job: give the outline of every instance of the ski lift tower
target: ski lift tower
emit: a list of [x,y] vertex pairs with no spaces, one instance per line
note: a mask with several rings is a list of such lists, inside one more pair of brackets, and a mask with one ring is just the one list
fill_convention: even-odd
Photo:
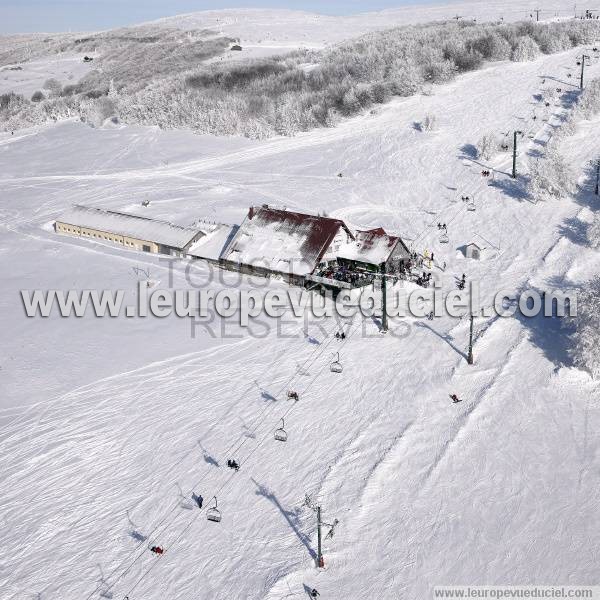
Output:
[[517,157],[517,135],[523,135],[523,131],[515,130],[513,134],[513,161],[512,178],[515,179],[517,178],[517,163],[516,165]]
[[382,305],[382,333],[387,333],[388,329],[387,306],[387,293],[386,264],[382,263],[380,268],[381,276]]
[[469,365],[473,365],[474,363],[473,350],[473,334],[474,316],[472,313],[470,316],[470,334],[467,361]]
[[584,71],[586,62],[586,59],[590,60],[590,56],[583,54],[581,58],[581,64],[580,85],[580,89],[583,90],[584,88]]
[[321,514],[321,505],[314,506],[311,498],[307,493],[304,504],[316,512],[317,520],[317,558],[316,563],[318,568],[324,568],[325,564],[322,552],[322,526],[329,527],[329,530],[326,536],[326,539],[333,538],[335,529],[339,522],[336,518],[333,523],[326,523],[322,521]]

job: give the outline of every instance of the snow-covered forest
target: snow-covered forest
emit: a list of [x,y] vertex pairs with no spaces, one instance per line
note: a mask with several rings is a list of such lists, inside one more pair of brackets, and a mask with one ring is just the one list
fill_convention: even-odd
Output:
[[[134,33],[123,31],[52,43],[51,51],[99,51],[96,67],[77,83],[61,86],[50,80],[29,99],[17,94],[6,94],[0,97],[0,125],[6,130],[77,116],[94,125],[114,115],[129,124],[157,125],[164,129],[189,128],[199,133],[265,138],[278,134],[288,135],[318,127],[331,127],[339,118],[348,117],[388,101],[395,96],[410,96],[430,85],[448,82],[458,74],[478,69],[487,61],[530,61],[540,54],[552,54],[593,41],[599,36],[600,24],[594,20],[570,20],[548,23],[477,24],[470,21],[404,27],[373,33],[323,51],[304,50],[277,57],[230,63],[215,62],[197,69],[193,65],[227,51],[233,40],[212,36],[206,31],[178,31],[147,27]],[[36,57],[41,52],[37,45],[31,53]]]

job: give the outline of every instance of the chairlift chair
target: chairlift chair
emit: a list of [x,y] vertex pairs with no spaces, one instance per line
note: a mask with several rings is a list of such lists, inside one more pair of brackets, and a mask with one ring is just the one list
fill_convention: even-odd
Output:
[[343,369],[342,365],[339,360],[339,353],[336,353],[336,359],[330,363],[330,371],[336,373],[340,373],[344,370]]
[[209,508],[207,511],[207,520],[214,522],[218,522],[217,523],[221,521],[221,514],[217,507],[217,500],[216,495],[214,498],[213,496],[214,502],[214,507]]
[[439,241],[441,244],[445,244],[449,243],[449,238],[447,234],[445,232],[440,235]]
[[467,205],[467,211],[471,211],[471,212],[476,210],[475,200],[473,198]]
[[283,442],[287,442],[288,436],[287,432],[284,428],[285,423],[283,417],[281,420],[281,427],[275,430],[274,436],[275,440]]

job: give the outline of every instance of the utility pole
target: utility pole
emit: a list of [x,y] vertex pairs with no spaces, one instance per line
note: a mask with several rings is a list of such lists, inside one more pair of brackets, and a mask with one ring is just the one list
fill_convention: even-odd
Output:
[[381,274],[381,281],[382,303],[382,332],[385,333],[388,331],[387,302],[387,293],[386,289],[387,285],[386,274],[386,267],[385,263],[382,263],[380,268]]
[[589,59],[590,57],[584,54],[583,56],[582,54],[581,65],[580,85],[580,89],[583,90],[584,88],[584,75],[585,59],[587,58]]
[[317,561],[318,567],[323,568],[324,566],[324,559],[322,555],[322,541],[321,524],[322,526],[321,517],[321,507],[317,505],[316,510],[317,514],[318,536],[318,548]]
[[514,131],[513,150],[513,161],[512,178],[516,178],[517,176],[517,136],[518,134],[522,134],[522,131]]
[[596,178],[595,191],[595,195],[600,195],[600,159],[597,159],[596,164]]
[[541,11],[539,10],[541,9],[536,9],[532,12],[536,12],[536,22],[539,22],[539,15]]
[[473,365],[474,363],[473,352],[473,336],[474,320],[474,316],[472,313],[470,316],[470,337],[469,344],[467,361],[469,365]]

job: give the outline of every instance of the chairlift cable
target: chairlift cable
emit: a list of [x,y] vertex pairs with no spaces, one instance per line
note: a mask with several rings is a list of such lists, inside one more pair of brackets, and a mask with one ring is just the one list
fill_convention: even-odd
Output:
[[[161,526],[179,507],[180,505],[178,501],[171,509],[158,523],[148,535],[148,538],[156,536],[157,532],[159,537],[175,520],[171,519],[161,530]],[[322,347],[320,346],[305,360],[303,367],[310,363],[314,362],[325,350],[334,339],[331,335],[332,331],[337,326],[337,322],[329,333],[330,341]],[[138,555],[107,589],[109,590],[115,586],[131,569],[140,558],[145,555],[145,551]],[[132,554],[140,549],[144,542],[143,540],[133,549],[128,553],[126,558],[121,561],[105,579],[108,580],[121,568],[123,564]],[[203,476],[199,481],[195,482],[192,489],[196,489],[201,482],[211,473],[210,469],[205,472]],[[99,585],[85,598],[88,600],[102,587]],[[239,441],[239,439],[228,448],[227,453],[231,453]],[[245,436],[236,451],[242,448],[245,443],[249,438]],[[287,386],[298,375],[295,373],[286,384]],[[260,423],[255,427],[253,431],[257,430],[260,424],[264,422],[263,418]],[[285,354],[284,352],[278,359],[275,364],[277,364]],[[270,409],[274,409],[274,404]],[[233,473],[230,478],[234,477]],[[264,414],[264,409],[261,414]]]
[[[328,342],[319,346],[319,350],[316,355],[309,357],[302,366],[302,368],[306,367],[308,364],[312,364],[324,353],[335,338],[330,334]],[[250,430],[250,433],[254,434],[267,417],[263,415],[270,414],[274,409],[276,405],[275,402],[270,405],[267,405],[261,412],[257,420],[257,425]],[[297,371],[289,378],[276,395],[276,398],[289,388],[290,384],[297,378]],[[251,438],[245,435],[232,452],[236,455]]]
[[[170,542],[169,547],[171,547],[179,541],[183,535],[196,521],[201,513],[197,511],[195,515],[180,532],[175,539]],[[126,594],[127,598],[138,586],[154,568],[158,562],[156,559],[150,566],[138,579]],[[257,450],[261,447],[268,438],[266,434],[250,452],[240,464],[241,465],[246,464]],[[235,473],[230,475],[213,496],[217,497],[222,496],[222,493],[235,477]],[[315,383],[325,368],[324,364],[302,393],[305,393]],[[284,418],[298,405],[294,403],[284,412],[282,418]],[[109,588],[114,587],[116,580]],[[351,335],[349,330],[348,337]]]
[[[149,533],[147,538],[154,537],[159,537],[162,532],[168,527],[172,520],[161,529],[161,527],[165,522],[181,506],[178,500],[172,507],[160,520]],[[125,562],[129,560],[131,556],[141,548],[145,541],[145,539],[127,553],[127,555],[120,562],[105,578],[105,581],[109,579],[119,571]],[[126,575],[129,571],[141,557],[145,555],[145,552],[141,552],[117,579],[115,582],[108,587],[109,590],[117,583],[122,576]],[[243,434],[225,451],[225,456],[240,449],[235,449],[236,444],[240,443],[240,437],[244,438],[239,448],[243,447],[243,445],[248,438]],[[192,490],[199,486],[212,470],[207,469],[201,479],[194,484]],[[100,583],[85,599],[90,600],[102,587]],[[280,362],[289,350],[283,352],[269,368],[272,368]],[[310,362],[314,362],[318,356],[314,357],[311,353],[302,366],[304,367]],[[193,451],[193,449],[185,455],[174,466],[181,464]],[[316,353],[320,350],[319,357],[323,350],[320,345],[312,352]],[[337,322],[329,332],[327,337],[330,337],[332,332],[337,326]],[[287,386],[295,378],[296,374],[287,382]],[[329,344],[335,338],[331,337]],[[246,392],[239,398],[243,398]],[[264,414],[264,409],[261,414]]]

